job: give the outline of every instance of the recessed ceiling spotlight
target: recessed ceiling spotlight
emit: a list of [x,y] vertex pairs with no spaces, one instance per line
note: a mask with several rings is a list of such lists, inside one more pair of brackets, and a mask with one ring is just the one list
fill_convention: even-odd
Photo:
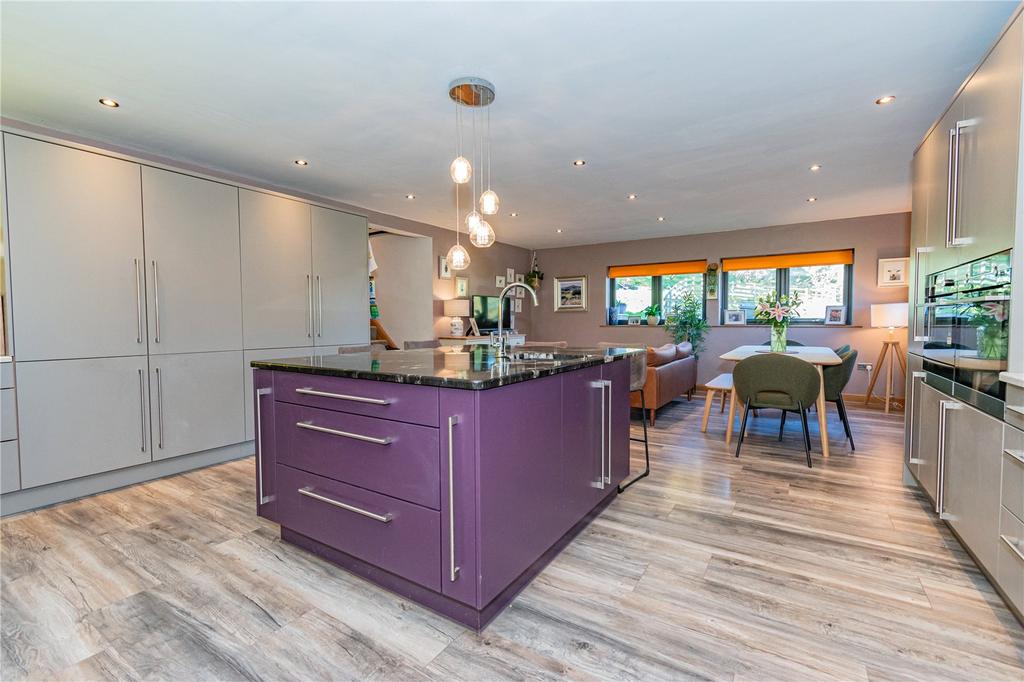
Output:
[[117,101],[109,98],[101,98],[97,101],[102,105],[109,108],[117,108],[121,105]]
[[817,197],[811,196],[813,197],[809,197],[805,200],[809,203],[813,203],[817,201]]
[[417,197],[413,194],[406,194],[405,197],[408,200],[413,200]]
[[583,159],[577,159],[572,162],[573,166],[577,167],[581,167],[585,165],[586,165],[586,161]]
[[821,170],[822,166],[819,164],[815,163],[810,166],[809,169],[812,172],[816,172],[820,170]]
[[875,100],[875,104],[880,105],[886,105],[891,103],[895,101],[896,97],[893,95],[886,95]]
[[561,234],[563,231],[563,229],[561,228],[557,228],[556,231],[557,233]]
[[656,218],[658,222],[663,222],[665,221],[665,217],[664,216],[660,216]]
[[518,217],[519,213],[517,212],[512,212],[508,215],[511,217]]
[[638,195],[634,193],[631,193],[627,195],[627,198],[630,200],[636,200],[638,197]]
[[308,160],[302,159],[296,159],[294,162],[295,165],[302,166],[308,166],[309,164]]

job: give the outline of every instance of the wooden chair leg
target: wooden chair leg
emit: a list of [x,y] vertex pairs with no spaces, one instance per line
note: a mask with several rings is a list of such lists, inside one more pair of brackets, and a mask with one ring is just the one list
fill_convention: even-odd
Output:
[[724,391],[720,391],[721,396],[720,407],[720,413],[724,413],[726,404],[726,393],[728,392]]
[[701,426],[701,433],[706,432],[712,403],[714,402],[715,392],[713,389],[708,389],[707,391]]
[[740,453],[741,446],[743,441],[749,415],[751,411],[749,404],[747,404],[744,409],[739,436],[738,437],[737,447],[735,456],[738,458]]
[[655,424],[655,421],[656,411],[654,408],[650,408],[652,409],[649,409],[649,424],[652,428]]

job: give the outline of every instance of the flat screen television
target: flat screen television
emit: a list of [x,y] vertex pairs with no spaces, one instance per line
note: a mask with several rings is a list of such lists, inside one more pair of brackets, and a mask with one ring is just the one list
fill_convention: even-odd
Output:
[[[481,333],[485,333],[497,330],[498,326],[498,313],[499,297],[492,296],[472,295],[472,314]],[[506,298],[504,302],[502,322],[503,329],[507,330],[511,328],[511,299]]]

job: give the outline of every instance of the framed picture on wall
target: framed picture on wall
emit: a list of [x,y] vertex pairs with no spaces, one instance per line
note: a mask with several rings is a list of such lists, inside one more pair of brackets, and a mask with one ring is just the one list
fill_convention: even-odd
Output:
[[505,276],[501,275],[495,275],[495,284],[496,288],[504,288],[506,285],[506,280]]
[[842,305],[831,305],[826,306],[825,315],[825,325],[845,325],[846,321],[846,306]]
[[746,318],[745,311],[741,309],[725,309],[724,324],[727,325],[746,325]]
[[506,268],[506,282],[509,283],[516,281],[516,274],[514,268]]
[[909,258],[878,259],[878,276],[877,287],[894,287],[909,286]]
[[468,278],[464,277],[455,277],[455,296],[459,298],[464,298],[468,296]]
[[587,289],[587,276],[583,275],[576,276],[566,276],[554,278],[554,311],[559,312],[586,311],[588,294]]
[[452,272],[448,264],[445,256],[439,256],[438,275],[439,279],[452,279]]

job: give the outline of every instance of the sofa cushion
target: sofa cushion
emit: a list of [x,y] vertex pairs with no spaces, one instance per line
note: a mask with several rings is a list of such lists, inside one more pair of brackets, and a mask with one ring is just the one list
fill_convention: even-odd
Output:
[[675,346],[676,355],[676,359],[679,359],[691,356],[693,353],[693,348],[691,343],[687,342],[682,342]]
[[676,347],[672,344],[667,344],[657,348],[647,347],[647,363],[648,367],[657,367],[672,361],[676,359]]

